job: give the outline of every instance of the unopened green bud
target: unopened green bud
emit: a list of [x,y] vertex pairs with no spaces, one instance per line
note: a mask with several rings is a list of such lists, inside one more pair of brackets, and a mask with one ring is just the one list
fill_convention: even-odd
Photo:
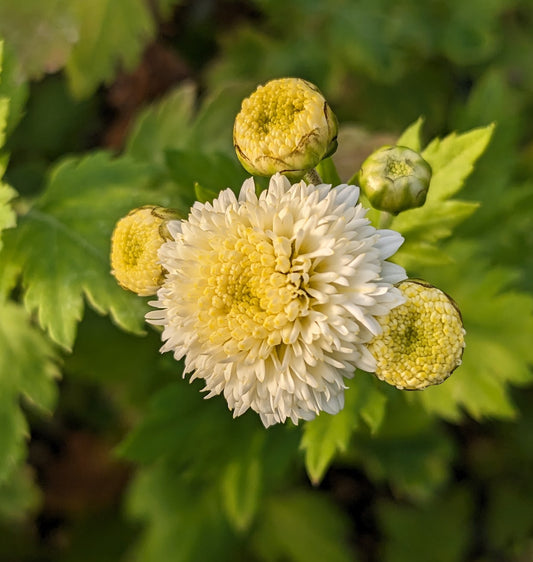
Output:
[[284,78],[270,81],[266,84],[258,87],[254,93],[243,101],[241,109],[235,120],[233,136],[235,149],[239,160],[247,171],[254,175],[270,176],[277,172],[285,173],[295,179],[304,175],[306,171],[313,168],[324,158],[334,153],[337,146],[337,119],[321,93],[313,84],[299,78]]
[[420,154],[406,147],[398,146],[384,146],[376,151],[367,158],[362,165],[359,174],[360,187],[374,208],[391,213],[395,215],[405,210],[422,206],[425,202],[432,174],[430,165],[424,160]]

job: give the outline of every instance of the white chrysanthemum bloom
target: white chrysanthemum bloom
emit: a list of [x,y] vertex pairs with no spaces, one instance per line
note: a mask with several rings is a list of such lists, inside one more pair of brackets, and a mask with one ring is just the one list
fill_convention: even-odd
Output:
[[344,407],[344,378],[351,378],[356,367],[372,372],[377,364],[365,345],[382,329],[376,317],[386,314],[405,299],[393,284],[405,278],[405,271],[399,266],[386,261],[404,241],[398,232],[375,229],[366,217],[366,210],[358,203],[359,189],[354,186],[307,185],[303,181],[293,185],[278,173],[271,178],[269,187],[257,198],[252,178],[244,182],[238,200],[231,190],[224,190],[212,204],[194,204],[187,220],[167,223],[173,238],[162,245],[158,254],[167,276],[152,305],[159,309],[146,314],[148,322],[164,326],[162,352],[171,351],[178,360],[185,356],[185,373],[195,372],[190,379],[203,378],[208,398],[222,393],[237,417],[250,408],[259,413],[265,426],[286,420],[311,419],[322,410],[334,415]]

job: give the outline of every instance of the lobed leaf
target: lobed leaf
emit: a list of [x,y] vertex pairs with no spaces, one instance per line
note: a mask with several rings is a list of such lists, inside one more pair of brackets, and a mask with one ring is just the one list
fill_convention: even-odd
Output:
[[55,380],[58,376],[55,351],[41,332],[31,325],[23,308],[19,305],[10,302],[0,303],[0,475],[0,481],[7,476],[23,457],[25,449],[24,445],[27,434],[27,426],[19,402],[20,395],[46,412],[50,412],[56,402],[57,392]]
[[6,258],[12,265],[11,276],[18,272],[22,277],[25,304],[28,310],[37,312],[40,325],[48,332],[52,340],[69,350],[74,342],[77,324],[83,315],[84,296],[99,313],[110,313],[115,322],[124,329],[141,333],[144,301],[120,288],[110,273],[109,259],[111,235],[115,222],[132,208],[148,203],[156,203],[161,196],[147,190],[148,175],[146,169],[126,158],[112,160],[109,154],[101,152],[82,159],[66,159],[52,171],[47,187],[28,212],[20,218],[19,228],[6,232]]
[[426,501],[434,496],[450,476],[450,466],[454,456],[453,444],[450,438],[430,415],[418,404],[413,404],[406,400],[409,396],[390,387],[384,383],[380,383],[388,393],[387,412],[379,430],[372,435],[360,428],[354,436],[355,445],[347,456],[351,462],[361,464],[369,478],[379,484],[387,482],[396,497],[407,497],[413,500]]
[[399,146],[404,146],[409,148],[417,152],[421,152],[421,130],[424,123],[424,117],[419,117],[416,121],[407,128],[397,140],[396,143]]
[[379,427],[384,415],[386,399],[374,383],[373,379],[370,375],[358,371],[354,379],[349,383],[349,387],[345,392],[345,406],[339,413],[332,415],[323,412],[313,420],[305,423],[300,447],[305,450],[305,461],[306,469],[311,480],[315,484],[319,483],[336,455],[346,451],[354,431],[359,425],[361,417],[375,432]]
[[154,23],[148,7],[142,0],[92,0],[88,3],[84,0],[73,0],[72,9],[78,29],[79,38],[73,47],[66,65],[66,70],[72,92],[78,97],[86,97],[93,93],[101,82],[107,82],[114,77],[119,64],[130,70],[138,61],[145,45],[154,33]]
[[422,153],[423,158],[431,165],[433,173],[427,199],[427,203],[444,201],[456,194],[461,188],[465,180],[472,172],[476,162],[486,149],[494,131],[494,124],[472,130],[462,134],[453,133],[441,140],[436,138],[426,147]]
[[[530,295],[506,289],[514,278],[513,272],[503,269],[487,270],[470,245],[456,243],[451,249],[451,254],[455,259],[455,264],[439,272],[441,286],[451,294],[458,304],[462,314],[466,331],[466,345],[462,364],[444,384],[412,395],[430,411],[455,422],[461,418],[461,407],[477,420],[487,416],[505,418],[514,417],[515,411],[509,396],[508,383],[527,384],[533,379],[530,367],[533,363],[533,349],[530,343],[530,335],[533,331],[533,299]],[[429,271],[425,278],[433,278]]]

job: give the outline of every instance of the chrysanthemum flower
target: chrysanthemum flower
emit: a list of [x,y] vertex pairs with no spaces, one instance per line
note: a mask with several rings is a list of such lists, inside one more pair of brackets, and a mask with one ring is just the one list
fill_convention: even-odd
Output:
[[111,272],[123,288],[134,292],[141,296],[154,295],[160,287],[164,277],[163,269],[158,260],[157,251],[168,235],[165,225],[170,218],[176,218],[176,212],[157,206],[149,205],[133,210],[117,222],[111,239]]
[[284,78],[270,81],[266,84],[258,87],[254,93],[243,101],[241,109],[235,120],[233,137],[237,156],[246,170],[252,174],[269,176],[277,172],[293,173],[291,177],[302,177],[306,171],[313,168],[325,157],[334,152],[337,146],[337,120],[322,94],[313,84],[298,78]]
[[303,182],[291,185],[288,179],[278,174],[271,178],[269,187],[257,198],[253,179],[243,183],[238,200],[229,188],[210,204],[195,203],[187,220],[169,222],[168,227],[173,237],[159,251],[160,262],[168,273],[153,305],[159,309],[146,314],[148,322],[164,326],[162,352],[171,351],[178,360],[185,356],[185,373],[195,372],[190,379],[204,378],[208,398],[223,393],[236,417],[250,408],[259,413],[265,426],[286,420],[311,419],[322,410],[333,414],[344,408],[344,379],[352,377],[356,367],[372,371],[376,362],[365,345],[382,330],[377,319],[404,301],[400,291],[392,285],[405,277],[404,269],[386,261],[403,242],[398,232],[374,229],[365,217],[366,210],[358,203],[359,189],[354,186],[307,185]]
[[399,282],[398,287],[406,298],[405,303],[394,309],[387,315],[377,318],[384,330],[370,343],[369,348],[376,359],[376,373],[377,377],[400,389],[418,390],[443,382],[460,365],[465,343],[465,332],[460,314],[454,302],[442,291],[424,282],[411,280]]

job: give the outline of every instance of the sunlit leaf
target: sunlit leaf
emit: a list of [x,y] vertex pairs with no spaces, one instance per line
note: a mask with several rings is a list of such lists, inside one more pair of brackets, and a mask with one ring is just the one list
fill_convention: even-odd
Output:
[[[413,394],[413,399],[420,400],[428,410],[451,420],[460,420],[462,407],[474,418],[480,419],[486,416],[494,416],[504,418],[511,417],[516,413],[509,396],[508,384],[526,384],[533,379],[530,367],[533,363],[533,348],[530,341],[530,335],[533,331],[533,299],[530,295],[507,289],[515,276],[504,269],[487,271],[479,257],[475,257],[471,246],[458,243],[452,246],[451,255],[456,259],[455,264],[439,272],[439,280],[443,289],[447,290],[458,304],[462,314],[466,331],[466,345],[462,364],[444,384]],[[426,275],[431,279],[431,271]]]
[[0,35],[4,37],[16,53],[19,62],[25,75],[34,78],[40,78],[44,73],[57,71],[63,67],[70,54],[72,48],[78,37],[78,26],[71,9],[72,4],[71,0],[26,0],[22,3],[15,0],[4,0],[0,5]]
[[19,461],[24,456],[27,427],[19,402],[21,395],[44,411],[49,413],[55,404],[57,392],[55,380],[58,376],[55,352],[42,333],[31,325],[23,308],[11,302],[0,304],[0,482]]
[[442,139],[435,139],[423,150],[422,155],[427,162],[431,165],[433,172],[427,199],[428,203],[445,201],[457,193],[461,188],[466,178],[470,175],[477,160],[485,150],[491,138],[495,125],[488,126],[460,134],[453,133]]
[[421,152],[421,130],[424,123],[424,119],[420,116],[416,121],[405,130],[395,143],[399,146],[404,146],[409,148],[417,152]]
[[164,166],[166,150],[183,148],[186,144],[194,113],[194,107],[196,95],[196,89],[192,84],[188,83],[177,88],[157,103],[144,110],[135,121],[128,139],[126,147],[127,153],[137,160]]
[[345,392],[345,406],[338,414],[332,415],[322,412],[316,419],[305,423],[301,446],[305,451],[305,462],[307,471],[313,483],[317,483],[321,480],[337,453],[341,453],[346,451],[353,433],[358,426],[362,417],[374,431],[378,428],[384,416],[385,399],[369,374],[357,372],[354,379],[348,383],[349,387]]
[[138,61],[145,45],[154,33],[154,24],[148,6],[141,0],[92,0],[88,3],[84,0],[73,0],[72,11],[78,27],[78,39],[73,48],[66,65],[66,69],[72,91],[78,98],[90,95],[101,82],[107,82],[115,76],[118,64],[130,70]]
[[157,202],[158,196],[148,193],[146,169],[127,159],[113,160],[107,153],[96,153],[84,159],[68,159],[59,164],[51,175],[47,188],[25,216],[21,216],[18,228],[6,232],[5,250],[8,260],[17,267],[22,276],[25,304],[28,310],[37,311],[40,325],[47,330],[53,340],[67,349],[71,347],[75,337],[76,325],[82,317],[85,297],[96,310],[103,313],[110,313],[114,320],[125,329],[141,332],[144,301],[121,289],[111,275],[109,262],[110,238],[115,222],[132,208],[148,203]]

